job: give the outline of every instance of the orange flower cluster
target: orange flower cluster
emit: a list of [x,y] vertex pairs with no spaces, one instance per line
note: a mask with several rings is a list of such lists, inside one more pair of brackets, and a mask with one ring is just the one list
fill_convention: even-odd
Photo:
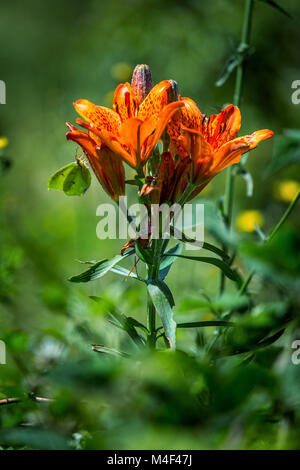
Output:
[[[136,169],[138,173],[146,176],[146,182],[141,190],[141,196],[148,196],[151,203],[175,202],[181,197],[189,182],[194,189],[190,198],[198,194],[209,181],[225,168],[240,161],[243,154],[255,148],[259,142],[274,136],[271,130],[259,130],[248,136],[237,137],[241,124],[241,115],[238,107],[229,105],[218,114],[207,117],[201,113],[195,102],[188,98],[178,96],[176,81],[164,80],[153,87],[150,69],[147,65],[138,65],[135,69],[131,83],[120,84],[115,91],[112,109],[96,105],[85,99],[80,99],[74,103],[75,109],[84,120],[78,118],[77,123],[84,128],[86,132],[79,130],[67,122],[70,131],[66,138],[77,142],[82,148],[96,176],[107,193],[116,200],[125,193],[125,174],[123,162]],[[151,177],[147,176],[147,162],[151,160],[157,144],[162,138],[169,148],[160,156],[159,161],[153,159],[155,170],[153,174],[153,163]]]

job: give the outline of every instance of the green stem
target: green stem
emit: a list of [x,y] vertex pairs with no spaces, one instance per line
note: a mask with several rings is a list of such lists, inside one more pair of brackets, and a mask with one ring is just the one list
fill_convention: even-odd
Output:
[[[239,49],[242,51],[249,48],[250,37],[251,31],[253,10],[254,6],[254,0],[245,0],[245,7],[243,25],[242,33],[241,38],[241,43]],[[241,61],[243,62],[238,66],[237,70],[235,86],[233,102],[234,106],[240,106],[245,68],[245,61]]]
[[[234,185],[234,181],[233,166],[231,165],[227,171],[227,176],[225,189],[224,208],[224,215],[227,226],[230,227],[231,223],[232,209],[233,201]],[[254,0],[245,0],[245,6],[244,17],[240,48],[241,49],[249,48],[250,35],[251,31],[252,19],[254,3]],[[233,102],[234,106],[240,106],[241,102],[242,91],[244,78],[245,66],[245,62],[244,60],[238,65],[237,69],[234,93]]]
[[267,241],[271,241],[276,234],[284,223],[292,211],[298,201],[300,197],[300,188],[298,192],[296,195],[293,200],[290,204],[286,211],[281,218],[277,224],[271,232],[268,238],[267,237]]
[[242,285],[238,293],[240,295],[244,294],[244,293],[247,289],[247,288],[250,283],[255,272],[253,269],[247,276]]
[[[196,186],[191,183],[189,183],[185,190],[180,198],[177,203],[178,204],[182,207],[184,206],[184,205],[187,201],[194,190]],[[169,239],[165,239],[163,242],[161,250],[162,255],[165,251],[169,242]],[[177,220],[173,220],[174,218],[169,222],[171,223],[171,222],[175,223],[176,221]]]
[[[231,224],[233,203],[234,187],[234,166],[232,165],[227,169],[226,178],[224,200],[224,219],[226,226],[230,229]],[[254,4],[254,0],[245,0],[245,7],[243,24],[240,47],[239,45],[240,50],[245,50],[245,48],[249,48],[250,35],[251,31],[252,19]],[[243,59],[237,68],[233,102],[234,106],[240,106],[241,100],[245,68],[245,62]],[[220,292],[223,292],[225,285],[225,278],[223,273],[221,279]]]
[[[162,254],[164,253],[167,247],[169,240],[167,239],[152,239],[153,257],[153,264],[148,267],[148,280],[158,280],[159,275],[160,263]],[[147,325],[150,333],[148,337],[148,344],[150,348],[155,348],[157,338],[156,321],[156,310],[150,297],[148,293],[147,308]],[[193,184],[189,184],[181,197],[177,203],[182,207],[188,199],[192,192],[195,188]]]
[[[152,280],[157,281],[159,276],[159,272],[162,246],[164,240],[160,239],[152,239],[153,257],[153,264],[148,266],[148,280]],[[148,337],[148,344],[150,348],[155,348],[157,331],[156,328],[156,310],[152,301],[148,293],[147,308],[147,326],[150,333]]]
[[142,165],[141,165],[139,166],[138,166],[136,170],[137,174],[137,176],[141,179],[143,179],[145,176]]

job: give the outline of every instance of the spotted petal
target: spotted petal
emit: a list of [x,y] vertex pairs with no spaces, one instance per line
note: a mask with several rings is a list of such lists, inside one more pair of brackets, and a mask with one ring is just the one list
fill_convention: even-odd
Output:
[[227,105],[219,114],[215,115],[211,115],[209,119],[203,121],[202,130],[203,134],[207,140],[214,148],[218,148],[222,145],[230,140],[234,139],[239,131],[241,126],[241,115],[240,111],[238,107],[231,105]]
[[267,129],[263,130],[257,131],[249,135],[234,139],[226,143],[220,147],[216,154],[214,158],[214,162],[212,170],[214,175],[228,166],[240,162],[241,156],[248,151],[253,149],[263,140],[269,139],[273,136],[273,132]]
[[113,133],[118,133],[119,126],[121,125],[121,120],[118,114],[114,111],[108,108],[100,106],[97,106],[91,102],[85,99],[80,99],[75,102],[74,106],[79,115],[83,118],[89,123],[96,127],[97,129],[101,129]]
[[159,115],[162,110],[170,101],[170,92],[172,88],[172,84],[171,81],[165,80],[159,83],[153,87],[142,103],[139,109],[138,116],[139,119],[144,120],[152,116],[158,119]]
[[113,101],[113,108],[116,113],[120,116],[122,122],[126,121],[127,119],[135,117],[136,109],[137,106],[132,89],[129,83],[124,83],[126,84],[121,84],[116,88]]

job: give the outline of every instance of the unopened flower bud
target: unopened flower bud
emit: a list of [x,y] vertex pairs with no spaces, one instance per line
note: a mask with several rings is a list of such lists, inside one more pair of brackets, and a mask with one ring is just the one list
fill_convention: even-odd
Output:
[[138,99],[140,104],[142,103],[150,91],[153,87],[151,72],[149,66],[145,64],[140,64],[135,67],[132,78],[131,86],[135,95]]
[[174,80],[168,80],[168,81],[171,85],[171,86],[168,90],[168,101],[171,102],[178,101],[178,85],[176,81]]

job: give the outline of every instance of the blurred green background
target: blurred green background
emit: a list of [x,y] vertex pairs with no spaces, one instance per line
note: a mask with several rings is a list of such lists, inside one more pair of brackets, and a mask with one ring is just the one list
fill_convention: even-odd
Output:
[[[76,145],[65,140],[66,121],[75,122],[76,114],[71,103],[80,98],[86,98],[98,104],[111,106],[113,92],[118,83],[129,80],[135,63],[150,64],[154,82],[171,78],[178,82],[181,95],[193,98],[204,113],[211,114],[219,111],[223,105],[233,101],[234,72],[222,88],[215,85],[227,61],[239,44],[244,5],[244,0],[184,1],[169,0],[37,1],[12,1],[1,4],[0,33],[0,79],[5,81],[7,89],[7,105],[0,105],[0,136],[8,137],[9,145],[0,152],[12,163],[8,169],[2,164],[0,178],[0,338],[7,343],[7,366],[0,365],[0,399],[32,391],[58,397],[56,405],[19,404],[0,408],[0,422],[6,431],[1,445],[22,445],[35,448],[58,448],[66,446],[97,448],[206,448],[296,447],[296,438],[288,424],[288,412],[300,402],[295,379],[300,369],[289,365],[290,340],[298,331],[295,325],[286,342],[285,355],[281,360],[282,375],[291,367],[287,380],[274,375],[259,385],[260,393],[250,397],[242,391],[237,403],[230,403],[231,389],[240,383],[251,384],[260,374],[253,366],[248,375],[221,368],[216,376],[209,376],[206,361],[195,364],[180,353],[177,362],[169,358],[145,358],[146,372],[141,373],[135,363],[111,363],[89,351],[90,344],[99,343],[113,347],[124,346],[126,339],[102,318],[107,310],[116,308],[139,319],[144,319],[146,293],[144,287],[110,274],[103,279],[87,285],[69,284],[67,278],[83,270],[76,260],[102,259],[117,254],[125,242],[96,239],[96,206],[108,199],[94,177],[92,186],[83,197],[66,197],[63,193],[47,191],[47,179],[57,169],[74,160]],[[294,18],[289,18],[262,1],[256,0],[251,43],[253,55],[247,65],[242,104],[242,135],[268,127],[278,136],[286,129],[298,129],[300,105],[291,104],[292,82],[300,79],[299,30],[300,6],[298,0],[287,0],[281,4]],[[278,194],[279,183],[292,180],[299,183],[299,165],[295,164],[269,175],[265,172],[271,160],[273,143],[269,141],[250,154],[246,167],[254,179],[254,197],[247,198],[245,180],[237,178],[234,206],[234,226],[238,232],[236,221],[244,210],[257,210],[264,219],[262,227],[266,232],[272,228],[284,211],[290,198]],[[179,260],[171,270],[168,282],[178,306],[190,295],[197,296],[202,289],[214,297],[219,284],[219,274],[214,267],[192,263],[184,267]],[[224,391],[223,397],[216,395],[217,407],[195,411],[193,401],[206,380]],[[274,391],[281,387],[281,380],[290,385],[292,399],[274,428],[272,422],[283,406]],[[204,196],[205,200],[216,201],[223,194],[225,177],[222,173],[212,182]],[[188,351],[192,351],[195,333],[179,332],[177,343]],[[176,369],[181,364],[193,370],[192,383]],[[299,207],[289,221],[290,230],[299,230]],[[52,363],[62,367],[49,380],[45,376]],[[266,284],[264,295],[273,300],[271,286]],[[198,313],[198,320],[210,318],[209,310]],[[26,434],[20,427],[25,421],[33,426]],[[89,299],[89,295],[101,296],[102,300],[97,304]],[[261,281],[259,277],[254,282],[254,288],[259,289]],[[168,379],[168,386],[161,377],[164,373]],[[178,319],[185,315],[175,309]],[[75,374],[67,380],[71,368]],[[282,246],[288,253],[292,246]],[[82,368],[75,362],[83,360]],[[299,245],[294,255],[299,257]]]

